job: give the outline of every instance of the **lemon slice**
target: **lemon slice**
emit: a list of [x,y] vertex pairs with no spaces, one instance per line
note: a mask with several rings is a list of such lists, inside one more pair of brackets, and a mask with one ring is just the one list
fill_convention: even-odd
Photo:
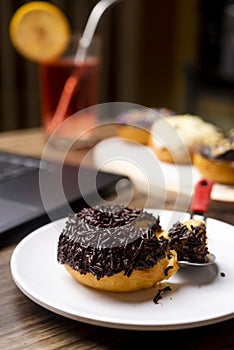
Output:
[[9,33],[11,41],[16,50],[27,59],[38,62],[42,62],[52,60],[61,55],[65,50],[68,44],[69,38],[71,32],[68,20],[64,13],[56,6],[43,1],[36,1],[23,4],[14,14],[10,22],[9,29]]

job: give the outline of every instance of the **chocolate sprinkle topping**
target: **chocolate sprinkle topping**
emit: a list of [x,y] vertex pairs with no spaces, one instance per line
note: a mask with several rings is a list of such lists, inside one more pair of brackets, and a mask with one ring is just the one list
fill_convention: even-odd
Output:
[[213,160],[222,161],[234,161],[234,135],[233,130],[228,131],[230,132],[225,133],[221,133],[217,134],[217,136],[211,139],[208,139],[206,143],[201,146],[200,150],[200,154],[206,158]]
[[57,258],[59,263],[68,265],[82,274],[91,273],[96,276],[98,280],[106,275],[109,276],[123,271],[126,276],[130,276],[133,270],[141,270],[149,268],[155,265],[158,261],[166,256],[166,251],[168,247],[168,240],[162,237],[159,240],[154,233],[162,231],[159,221],[159,217],[155,218],[152,214],[145,212],[141,209],[135,209],[119,206],[97,206],[93,208],[85,208],[75,214],[70,214],[66,223],[65,227],[60,235],[58,245]]
[[168,232],[169,240],[169,244],[170,248],[175,250],[177,252],[178,260],[183,260],[192,262],[205,263],[209,261],[209,254],[207,244],[206,226],[202,223],[197,226],[191,226],[191,230],[185,225],[177,221],[173,226]]
[[157,293],[153,299],[153,301],[155,304],[159,304],[159,300],[162,299],[162,294],[168,291],[171,291],[172,290],[170,286],[166,286],[162,289],[159,289]]

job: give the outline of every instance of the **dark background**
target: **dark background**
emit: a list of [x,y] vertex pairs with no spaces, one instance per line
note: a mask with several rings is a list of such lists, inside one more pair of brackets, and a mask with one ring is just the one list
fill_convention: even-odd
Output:
[[[123,0],[105,12],[97,29],[97,33],[102,39],[102,70],[99,103],[106,102],[129,102],[151,107],[166,107],[181,113],[192,113],[201,115],[204,119],[212,121],[224,128],[234,127],[234,10],[230,7],[234,1],[218,0]],[[38,74],[38,65],[22,57],[15,51],[10,42],[8,32],[9,21],[16,9],[28,1],[6,0],[0,0],[1,59],[0,116],[0,131],[41,126],[41,119]],[[50,2],[61,8],[69,18],[73,31],[82,31],[92,7],[96,4],[97,0],[55,0]]]

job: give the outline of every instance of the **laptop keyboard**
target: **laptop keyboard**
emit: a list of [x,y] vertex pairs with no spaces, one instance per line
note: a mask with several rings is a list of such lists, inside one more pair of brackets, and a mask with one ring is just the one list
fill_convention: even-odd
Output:
[[30,172],[34,171],[40,167],[40,160],[24,157],[19,155],[11,154],[0,152],[0,183],[1,183],[8,180],[12,178],[15,178],[26,174]]

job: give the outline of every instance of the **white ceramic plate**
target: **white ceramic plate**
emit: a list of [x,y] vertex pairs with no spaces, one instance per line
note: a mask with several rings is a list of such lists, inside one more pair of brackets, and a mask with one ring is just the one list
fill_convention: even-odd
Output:
[[[190,165],[175,165],[158,160],[153,152],[150,148],[138,143],[127,141],[117,137],[113,138],[110,138],[100,142],[93,148],[93,160],[96,167],[103,170],[126,175],[131,179],[137,190],[146,193],[150,190],[150,193],[155,187],[155,193],[158,193],[159,187],[165,189],[168,195],[178,194],[178,193],[190,196],[192,195],[194,186],[201,177],[201,176],[197,169]],[[223,185],[219,184],[214,184],[211,195],[211,199],[221,201],[234,202],[234,186]]]
[[[164,283],[170,286],[172,290],[164,294],[158,305],[153,302],[153,298],[156,294],[157,287],[137,292],[127,293],[115,293],[98,291],[81,285],[70,276],[62,265],[58,264],[56,259],[58,238],[66,219],[61,219],[40,228],[33,232],[21,241],[15,249],[11,258],[11,273],[16,284],[23,293],[35,302],[49,310],[72,319],[101,326],[125,329],[142,330],[162,330],[181,329],[206,325],[232,318],[234,314],[234,269],[233,258],[234,236],[234,226],[212,219],[207,219],[207,227],[209,234],[209,248],[217,256],[217,264],[200,269],[181,269],[169,280]],[[184,213],[147,209],[147,211],[160,215],[162,227],[167,228],[170,222],[179,219],[183,220],[187,217]]]

